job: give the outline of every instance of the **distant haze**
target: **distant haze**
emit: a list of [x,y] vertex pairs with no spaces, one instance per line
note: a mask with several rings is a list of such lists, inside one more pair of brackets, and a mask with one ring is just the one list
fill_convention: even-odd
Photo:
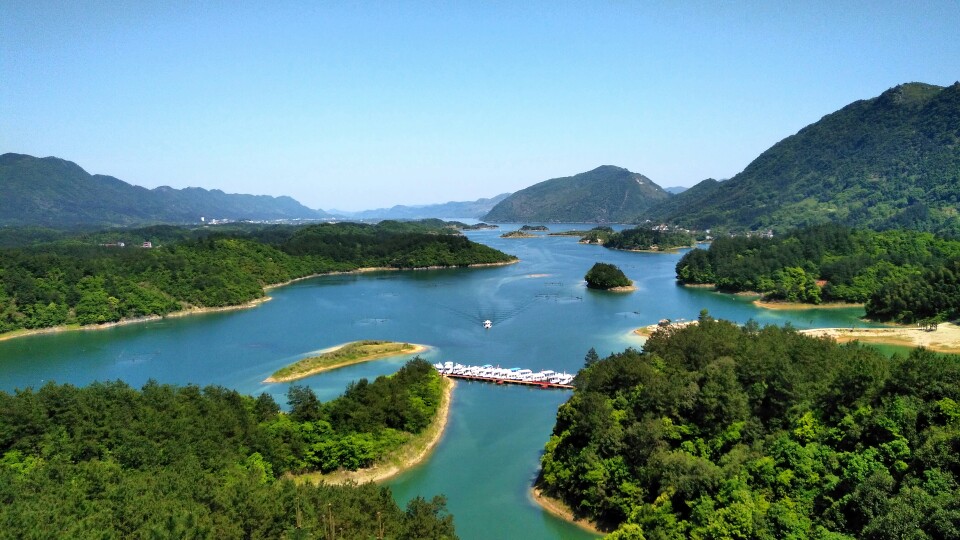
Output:
[[912,80],[947,86],[958,78],[960,3],[949,0],[914,3],[741,2],[737,3],[376,3],[265,4],[5,2],[0,17],[0,108],[0,151],[66,158],[94,173],[108,174],[140,186],[203,187],[233,193],[288,195],[312,208],[353,210],[478,200],[611,163],[642,174],[661,186],[690,186],[705,178],[731,178],[765,149],[842,106]]

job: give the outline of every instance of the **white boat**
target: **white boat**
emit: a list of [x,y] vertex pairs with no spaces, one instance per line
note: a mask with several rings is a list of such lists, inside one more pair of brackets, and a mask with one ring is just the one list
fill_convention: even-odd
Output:
[[483,323],[483,328],[488,329],[492,328],[492,321],[490,320],[485,320]]

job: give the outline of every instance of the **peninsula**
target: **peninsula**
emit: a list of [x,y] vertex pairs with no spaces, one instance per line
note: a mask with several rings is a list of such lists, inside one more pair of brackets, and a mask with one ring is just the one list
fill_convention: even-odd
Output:
[[294,477],[297,482],[321,483],[336,485],[358,485],[370,482],[381,482],[391,478],[423,462],[431,453],[442,438],[448,422],[453,391],[456,385],[455,380],[445,377],[440,377],[441,399],[433,418],[425,430],[412,436],[399,447],[389,452],[369,467],[352,470],[343,468],[329,473],[317,472],[305,473]]
[[415,344],[372,340],[361,340],[340,345],[324,350],[318,355],[302,359],[275,372],[262,382],[269,383],[288,382],[300,379],[326,371],[333,370],[352,365],[378,359],[410,354],[417,354],[426,350],[427,346]]
[[[397,270],[491,266],[516,262],[517,258],[470,240],[438,220],[419,222],[382,222],[377,225],[351,223],[298,226],[272,226],[246,225],[213,231],[201,228],[167,227],[113,230],[63,237],[55,242],[42,242],[19,247],[0,247],[0,275],[6,276],[0,283],[0,340],[54,329],[99,328],[112,324],[151,320],[180,312],[192,313],[252,306],[265,297],[266,288],[317,275],[364,271],[371,268]],[[344,251],[345,243],[353,247]]]

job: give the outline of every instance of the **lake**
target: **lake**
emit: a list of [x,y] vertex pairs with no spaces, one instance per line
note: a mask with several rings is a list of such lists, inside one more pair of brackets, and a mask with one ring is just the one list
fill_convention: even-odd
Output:
[[[164,383],[226,386],[248,394],[269,393],[282,404],[289,384],[265,384],[260,382],[278,368],[325,348],[358,339],[380,339],[428,344],[427,360],[576,372],[591,346],[602,356],[643,344],[631,331],[664,319],[695,319],[703,308],[716,318],[781,325],[788,322],[797,328],[863,326],[861,309],[763,310],[747,298],[676,286],[674,268],[682,253],[631,253],[578,244],[576,237],[499,238],[500,233],[518,228],[507,224],[499,230],[470,231],[469,238],[520,257],[521,262],[503,267],[375,273],[318,277],[269,291],[272,299],[256,308],[168,319],[93,331],[32,336],[0,342],[0,390],[42,386],[47,381],[84,385],[93,381],[119,379],[137,387],[152,379]],[[459,381],[456,388],[447,432],[431,457],[420,466],[388,482],[401,505],[415,495],[445,494],[459,534],[464,540],[494,538],[590,538],[594,536],[545,513],[529,499],[529,489],[537,473],[539,456],[550,434],[558,407],[569,398],[571,392]],[[324,400],[337,396],[349,381],[396,372],[407,357],[357,365],[302,380]],[[611,293],[586,289],[582,276],[598,260],[618,265],[638,286],[634,293]],[[549,225],[552,231],[590,226]],[[485,318],[494,321],[490,330],[481,327]]]

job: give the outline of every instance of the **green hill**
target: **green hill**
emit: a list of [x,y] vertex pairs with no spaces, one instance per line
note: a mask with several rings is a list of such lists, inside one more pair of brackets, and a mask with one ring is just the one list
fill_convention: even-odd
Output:
[[153,223],[197,223],[200,217],[235,220],[314,219],[327,216],[324,212],[310,209],[289,197],[280,197],[233,194],[199,188],[175,189],[164,185],[152,190],[129,184],[111,176],[91,175],[75,163],[54,157],[38,158],[27,155],[8,153],[0,156],[0,225],[72,226],[77,225],[123,225]]
[[960,193],[960,82],[945,88],[916,82],[897,86],[875,98],[857,101],[831,114],[771,147],[730,180],[698,190],[698,185],[654,209],[649,217],[696,228],[725,227],[786,229],[826,222],[873,228],[905,228],[957,234],[960,230],[956,207]]
[[607,165],[570,177],[557,178],[541,182],[517,192],[497,204],[483,219],[489,222],[622,222],[634,220],[656,202],[667,199],[670,195],[646,177],[623,168]]

